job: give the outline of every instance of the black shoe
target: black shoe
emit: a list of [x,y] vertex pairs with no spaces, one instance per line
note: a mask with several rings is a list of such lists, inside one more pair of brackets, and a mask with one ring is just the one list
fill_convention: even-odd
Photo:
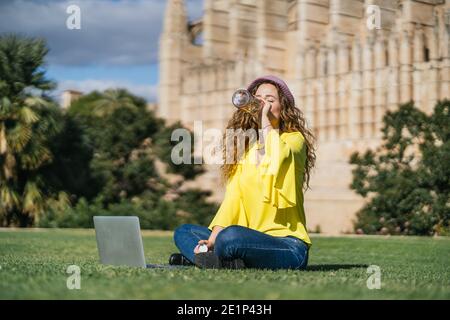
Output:
[[241,269],[246,268],[242,259],[238,259],[228,260],[222,259],[215,255],[214,252],[207,252],[195,254],[195,258],[194,262],[197,267],[207,269]]
[[169,258],[169,264],[172,265],[181,265],[190,266],[195,265],[191,262],[184,256],[180,253],[173,253]]

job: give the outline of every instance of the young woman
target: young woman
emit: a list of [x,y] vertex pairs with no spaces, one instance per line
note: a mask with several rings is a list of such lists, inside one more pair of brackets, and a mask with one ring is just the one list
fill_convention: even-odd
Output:
[[197,257],[204,254],[199,252],[200,245],[205,244],[210,252],[222,262],[241,261],[247,268],[288,269],[303,269],[307,266],[309,249],[311,242],[307,232],[304,208],[303,186],[309,187],[309,177],[315,162],[315,156],[313,144],[314,136],[306,127],[303,114],[295,105],[294,97],[284,81],[274,76],[266,76],[254,80],[247,88],[261,103],[256,121],[240,108],[234,113],[228,124],[227,129],[258,129],[258,143],[246,144],[243,156],[233,163],[224,163],[221,168],[226,187],[225,197],[217,213],[208,227],[189,224],[182,225],[175,230],[174,241],[181,253],[171,257],[172,263],[188,264],[195,263],[201,267],[202,262]]

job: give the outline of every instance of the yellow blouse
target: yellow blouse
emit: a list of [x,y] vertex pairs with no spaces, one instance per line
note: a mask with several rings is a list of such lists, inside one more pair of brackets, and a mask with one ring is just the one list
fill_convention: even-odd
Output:
[[299,132],[292,132],[279,134],[278,130],[272,129],[267,134],[265,144],[265,154],[258,166],[256,161],[257,143],[253,144],[237,165],[236,172],[228,181],[223,202],[208,228],[212,230],[214,226],[226,227],[232,225],[241,225],[273,236],[284,237],[289,235],[297,237],[311,246],[311,241],[306,230],[306,221],[303,203],[304,203],[302,186],[306,157],[306,146],[303,135]]

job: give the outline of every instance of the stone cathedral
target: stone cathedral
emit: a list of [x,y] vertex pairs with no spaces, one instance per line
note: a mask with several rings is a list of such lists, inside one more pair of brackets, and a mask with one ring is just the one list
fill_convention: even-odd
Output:
[[[157,114],[171,123],[180,120],[187,128],[194,129],[194,121],[202,121],[203,130],[210,128],[224,129],[229,118],[235,110],[230,98],[236,89],[247,86],[256,77],[268,74],[274,74],[284,79],[295,96],[296,104],[304,113],[308,126],[316,135],[316,166],[312,173],[309,189],[303,194],[308,230],[326,233],[350,232],[356,212],[366,201],[349,188],[352,176],[348,158],[352,152],[376,148],[381,142],[382,115],[388,110],[395,110],[399,104],[413,100],[418,107],[429,114],[438,100],[450,97],[450,0],[203,0],[203,17],[196,21],[188,21],[184,0],[168,0],[160,42],[160,76]],[[220,186],[218,165],[205,165],[208,171],[191,184],[213,191],[213,200],[221,202],[225,190]]]

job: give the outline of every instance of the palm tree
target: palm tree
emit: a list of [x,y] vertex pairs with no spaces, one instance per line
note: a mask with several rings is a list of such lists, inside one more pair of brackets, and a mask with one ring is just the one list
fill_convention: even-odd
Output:
[[[58,128],[55,117],[56,107],[54,103],[44,95],[46,91],[54,88],[55,84],[51,81],[45,78],[45,73],[42,69],[44,58],[48,51],[44,41],[39,39],[22,38],[14,35],[0,36],[0,221],[2,225],[9,226],[15,218],[20,226],[26,226],[37,220],[44,209],[49,198],[39,175],[38,169],[52,160],[52,155],[47,145],[48,137],[57,132]],[[40,95],[35,94],[40,91]]]
[[132,99],[126,90],[122,89],[106,89],[102,94],[102,98],[96,101],[94,105],[94,114],[101,117],[112,113],[116,110],[120,108],[126,108],[136,110],[137,108]]

